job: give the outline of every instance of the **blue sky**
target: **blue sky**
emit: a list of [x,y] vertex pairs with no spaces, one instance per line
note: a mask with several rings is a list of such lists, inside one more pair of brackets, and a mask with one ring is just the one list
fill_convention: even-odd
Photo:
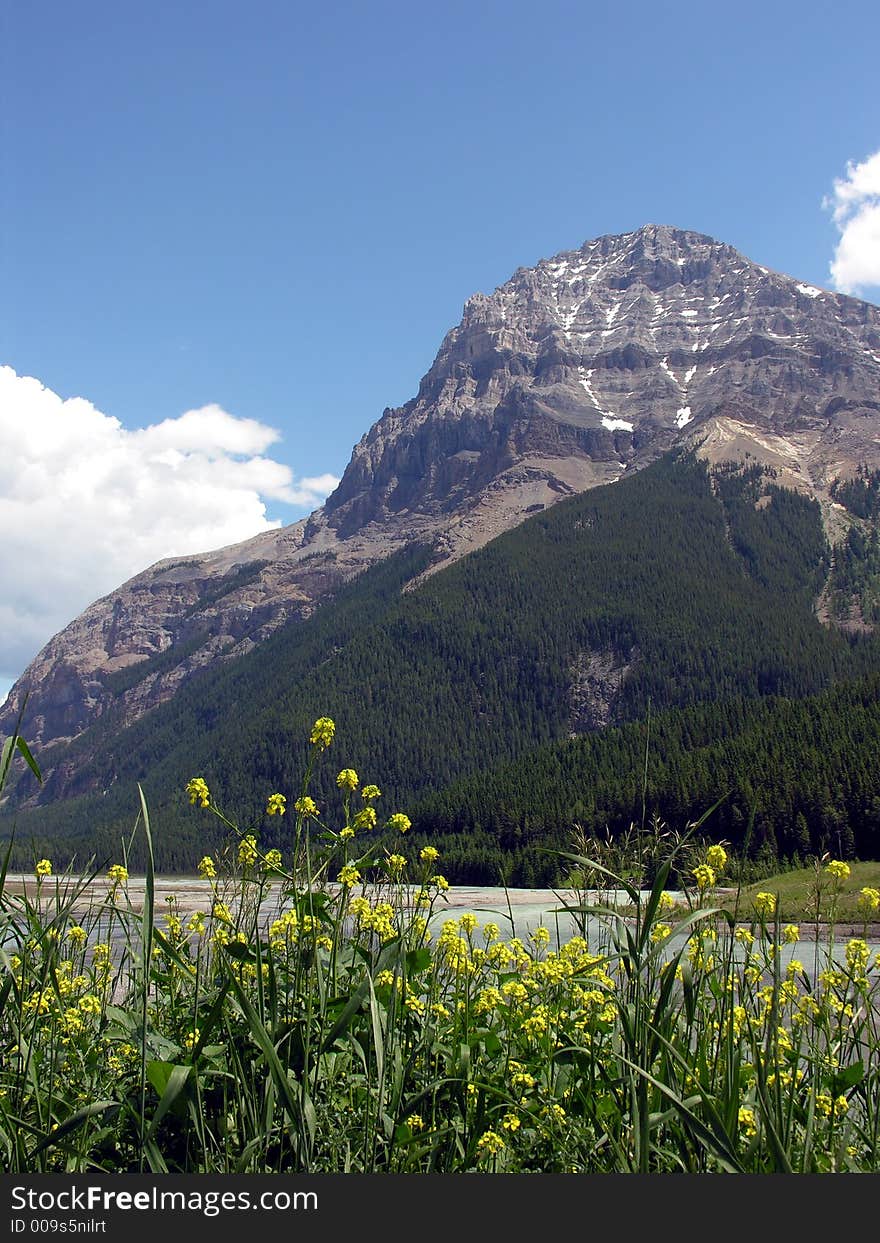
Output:
[[[489,2],[300,4],[294,0],[186,4],[49,1],[5,6],[0,22],[0,350],[0,420],[17,447],[0,473],[5,599],[0,598],[0,693],[48,637],[90,602],[160,556],[218,546],[313,509],[349,459],[352,446],[384,410],[411,397],[470,293],[493,290],[518,268],[594,237],[658,222],[710,233],[764,265],[828,288],[838,285],[880,302],[880,144],[880,7],[873,3],[647,3]],[[57,544],[61,514],[72,516],[76,548]]]

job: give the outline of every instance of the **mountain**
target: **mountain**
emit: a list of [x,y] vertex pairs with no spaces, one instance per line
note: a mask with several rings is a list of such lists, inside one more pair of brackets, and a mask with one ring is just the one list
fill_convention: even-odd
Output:
[[[491,883],[504,863],[511,884],[556,883],[548,847],[564,845],[576,821],[590,834],[623,829],[638,816],[648,775],[648,810],[662,810],[676,827],[728,795],[712,826],[740,850],[755,815],[755,842],[774,856],[840,836],[854,852],[874,849],[880,794],[874,747],[880,734],[880,637],[822,625],[815,613],[815,598],[833,576],[818,502],[776,485],[770,467],[711,466],[688,450],[673,450],[625,479],[566,499],[425,578],[433,550],[414,546],[375,563],[305,621],[281,628],[237,661],[217,662],[186,681],[172,699],[128,724],[116,704],[59,754],[45,749],[47,780],[36,797],[28,772],[14,792],[1,833],[15,829],[17,866],[34,854],[55,859],[116,856],[134,821],[138,781],[148,797],[158,866],[167,871],[192,869],[205,850],[223,842],[222,825],[190,806],[183,790],[189,778],[200,774],[229,816],[259,833],[263,846],[288,850],[290,825],[264,815],[268,792],[297,792],[308,757],[307,735],[316,716],[329,715],[338,723],[338,742],[316,768],[310,790],[332,826],[340,804],[334,774],[345,765],[382,787],[382,814],[404,809],[414,822],[408,841],[441,847],[446,875],[462,882]],[[143,866],[143,843],[137,834],[126,858]]]
[[[834,489],[880,465],[880,309],[859,300],[823,291],[750,262],[730,246],[693,232],[652,224],[632,233],[600,238],[516,273],[490,296],[476,294],[466,302],[461,323],[447,334],[414,399],[385,413],[357,445],[336,492],[308,519],[217,552],[160,562],[94,604],[46,645],[12,689],[0,717],[0,728],[8,733],[27,694],[24,734],[39,752],[57,791],[77,787],[70,755],[90,756],[89,738],[103,720],[117,733],[176,697],[198,675],[252,653],[271,637],[314,619],[367,569],[397,555],[415,585],[565,498],[632,477],[673,449],[693,449],[711,465],[732,460],[764,466],[769,477],[817,503],[825,533],[834,543],[849,535],[854,523]],[[602,664],[619,656],[585,656]],[[414,545],[425,551],[407,562]]]

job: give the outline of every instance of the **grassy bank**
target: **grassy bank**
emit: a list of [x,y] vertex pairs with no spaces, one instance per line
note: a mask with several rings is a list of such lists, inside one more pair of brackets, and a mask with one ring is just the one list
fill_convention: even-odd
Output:
[[[142,910],[128,901],[126,857],[101,876],[54,875],[50,859],[36,861],[33,889],[23,894],[0,884],[0,1163],[5,1171],[302,1172],[819,1172],[876,1170],[880,1164],[880,976],[862,935],[849,937],[842,966],[827,954],[815,979],[796,962],[780,967],[787,899],[769,882],[740,895],[739,923],[724,915],[726,849],[701,842],[696,833],[643,835],[622,874],[583,852],[567,858],[572,869],[629,895],[629,913],[572,902],[575,916],[600,915],[600,930],[551,950],[549,933],[537,928],[526,942],[506,937],[502,921],[480,924],[472,913],[446,921],[433,939],[427,925],[447,886],[435,848],[408,849],[409,819],[400,811],[380,812],[382,793],[347,767],[337,773],[337,798],[319,808],[308,793],[316,764],[327,764],[335,726],[324,717],[312,728],[310,759],[298,797],[267,792],[265,815],[288,824],[287,849],[261,849],[258,832],[231,824],[199,777],[188,783],[193,815],[221,817],[228,846],[200,863],[211,890],[205,909],[184,915],[172,898],[156,910],[149,867]],[[876,917],[880,894],[856,865],[819,859],[812,880],[840,911],[851,895],[863,924]],[[674,905],[665,888],[673,869],[688,878],[684,901]],[[137,827],[151,856],[152,831],[144,802]],[[267,900],[278,899],[274,918],[260,917]]]

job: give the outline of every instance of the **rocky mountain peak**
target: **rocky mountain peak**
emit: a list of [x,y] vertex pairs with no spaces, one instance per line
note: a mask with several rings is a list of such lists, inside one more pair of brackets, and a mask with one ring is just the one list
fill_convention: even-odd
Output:
[[651,223],[631,233],[600,237],[519,270],[491,294],[475,293],[465,303],[460,323],[448,332],[416,395],[402,407],[387,410],[357,444],[337,490],[308,520],[215,553],[160,562],[93,605],[43,649],[10,693],[0,724],[8,732],[26,692],[31,696],[24,728],[36,746],[74,738],[110,708],[130,720],[172,695],[179,685],[211,661],[239,657],[279,627],[307,616],[350,576],[414,540],[434,546],[437,566],[464,554],[566,495],[617,480],[677,444],[689,444],[711,459],[750,458],[771,465],[779,481],[817,496],[833,528],[832,479],[854,473],[859,463],[880,466],[880,308],[820,289],[751,262],[732,247],[696,232]]
[[831,404],[873,411],[880,364],[880,312],[870,305],[804,284],[749,261],[732,247],[704,235],[663,225],[648,225],[632,233],[602,237],[518,271],[490,295],[474,294],[465,304],[461,322],[448,333],[414,400],[386,413],[359,443],[341,482],[323,511],[332,527],[344,535],[405,508],[428,513],[448,512],[513,469],[521,480],[527,462],[554,479],[561,491],[589,486],[583,470],[589,461],[591,482],[606,482],[714,418],[726,415],[778,431],[807,430],[811,419],[825,419]]

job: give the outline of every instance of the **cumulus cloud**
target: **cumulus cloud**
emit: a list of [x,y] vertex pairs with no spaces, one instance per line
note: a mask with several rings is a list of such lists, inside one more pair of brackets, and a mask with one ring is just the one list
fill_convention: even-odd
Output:
[[266,455],[280,434],[256,420],[236,417],[214,404],[131,431],[81,398],[63,399],[36,380],[0,365],[0,574],[4,586],[0,603],[0,702],[11,678],[18,675],[48,639],[93,601],[161,558],[217,549],[282,525],[267,518],[266,501],[281,502],[305,513],[318,506],[339,481],[331,474],[295,479],[290,468]]
[[824,199],[824,206],[831,211],[841,235],[830,268],[834,287],[844,294],[858,295],[867,287],[880,285],[880,149],[861,163],[848,163],[845,177],[835,179],[833,194]]

